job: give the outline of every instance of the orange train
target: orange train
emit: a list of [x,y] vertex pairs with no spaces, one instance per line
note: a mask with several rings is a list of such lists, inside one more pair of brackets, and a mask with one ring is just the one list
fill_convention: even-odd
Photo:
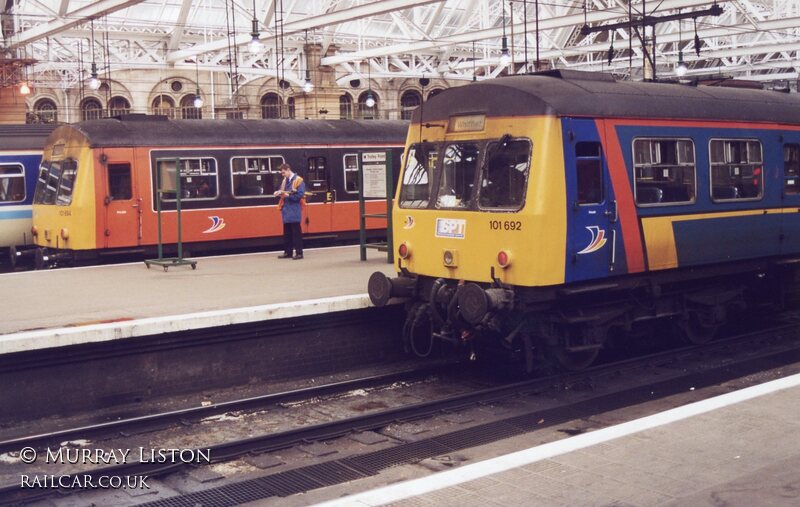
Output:
[[[308,195],[302,226],[307,238],[345,239],[359,234],[359,173],[362,161],[391,160],[392,173],[398,175],[401,155],[408,128],[407,121],[312,120],[171,120],[159,116],[129,115],[123,117],[82,122],[57,128],[46,141],[34,196],[32,233],[37,246],[36,265],[39,269],[55,259],[61,263],[96,259],[101,255],[127,253],[154,254],[158,241],[157,199],[160,189],[163,244],[177,243],[176,163],[180,165],[180,193],[182,240],[193,254],[215,250],[275,245],[282,241],[282,225],[274,193],[281,181],[278,167],[286,162],[305,179]],[[367,201],[367,214],[385,212],[385,200],[375,199]],[[366,226],[374,234],[386,228],[385,220],[369,219]]]

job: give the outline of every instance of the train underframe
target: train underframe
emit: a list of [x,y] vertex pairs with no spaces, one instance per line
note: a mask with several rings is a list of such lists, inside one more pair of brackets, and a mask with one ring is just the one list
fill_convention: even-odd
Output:
[[720,327],[734,316],[753,315],[800,307],[800,258],[759,261],[645,274],[595,282],[539,288],[509,286],[496,279],[491,285],[414,275],[404,272],[392,280],[379,273],[373,274],[369,284],[369,295],[376,305],[386,304],[392,296],[406,299],[407,315],[402,334],[404,349],[420,357],[428,357],[442,350],[452,350],[470,359],[499,358],[515,371],[530,373],[554,360],[565,369],[580,370],[592,364],[601,350],[609,344],[614,335],[647,340],[663,322],[689,343],[702,344],[714,339]]

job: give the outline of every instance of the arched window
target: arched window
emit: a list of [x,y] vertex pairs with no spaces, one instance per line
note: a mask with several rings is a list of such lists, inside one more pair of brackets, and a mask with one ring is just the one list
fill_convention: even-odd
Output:
[[400,103],[401,115],[401,119],[405,120],[409,120],[412,118],[413,110],[420,106],[421,102],[421,94],[415,90],[406,90],[401,96]]
[[57,108],[56,104],[52,99],[44,98],[35,102],[34,107],[34,123],[57,123]]
[[159,115],[165,115],[170,118],[175,118],[175,103],[173,99],[169,96],[163,95],[158,95],[153,101],[151,106],[151,110],[152,114]]
[[293,119],[295,119],[296,115],[296,111],[295,98],[291,97],[287,99],[287,110],[288,118]]
[[202,108],[198,108],[194,106],[195,94],[188,94],[181,98],[180,103],[181,114],[181,118],[186,119],[202,119]]
[[349,94],[345,93],[339,97],[340,119],[353,119],[353,102],[352,98]]
[[436,89],[432,89],[428,94],[427,98],[429,99],[437,95],[443,91],[443,89],[439,88],[434,88]]
[[[379,97],[373,90],[369,90],[360,94],[358,100],[358,106],[359,118],[364,119],[375,119],[378,117]],[[372,107],[367,107],[367,98],[371,95],[375,103]]]
[[123,97],[117,96],[111,98],[108,104],[109,114],[111,117],[130,113],[131,106],[127,99]]
[[270,119],[281,118],[281,98],[275,93],[266,93],[261,99],[262,119]]
[[103,109],[101,104],[99,100],[90,96],[82,101],[80,107],[83,120],[93,120],[102,118]]

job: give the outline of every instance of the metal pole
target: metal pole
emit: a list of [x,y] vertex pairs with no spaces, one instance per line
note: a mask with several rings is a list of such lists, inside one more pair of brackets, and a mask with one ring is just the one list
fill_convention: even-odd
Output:
[[177,254],[178,260],[182,260],[182,252],[181,229],[181,200],[182,196],[181,183],[181,177],[180,158],[176,158],[176,202],[177,224]]
[[386,186],[387,224],[387,262],[392,265],[394,261],[393,236],[393,227],[392,214],[394,190],[394,182],[392,160],[392,154],[391,150],[386,150]]
[[158,256],[158,260],[163,260],[162,227],[161,203],[162,197],[162,190],[161,171],[159,167],[156,177],[157,182],[156,187],[156,207],[158,223],[157,222],[158,240],[157,248]]
[[366,249],[366,230],[365,209],[364,188],[363,165],[363,152],[359,158],[359,228],[360,250],[360,258],[363,262],[367,260]]

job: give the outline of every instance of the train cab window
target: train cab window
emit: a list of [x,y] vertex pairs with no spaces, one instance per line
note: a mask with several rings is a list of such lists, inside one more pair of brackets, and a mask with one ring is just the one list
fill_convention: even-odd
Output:
[[346,154],[343,159],[344,175],[345,191],[349,193],[357,193],[359,190],[359,181],[358,154]]
[[480,153],[477,144],[464,142],[451,144],[446,147],[442,159],[442,166],[437,201],[437,208],[465,208],[469,206],[474,194],[475,176],[477,171]]
[[21,202],[25,200],[26,191],[25,186],[24,169],[22,165],[18,164],[0,164],[0,203],[6,203]]
[[800,144],[784,144],[784,194],[789,195],[795,195],[800,194]]
[[531,144],[528,139],[521,140],[505,140],[501,142],[490,143],[487,148],[487,156],[482,170],[479,197],[479,206],[484,209],[520,209],[524,202],[527,178],[530,166]]
[[40,163],[36,186],[34,193],[34,204],[44,204],[46,190],[49,172],[50,162],[44,160]]
[[[217,164],[215,159],[209,158],[180,158],[181,200],[193,200],[214,199],[218,196]],[[160,175],[161,189],[164,193],[162,198],[167,201],[174,201],[176,189],[175,166],[175,159],[157,160],[157,170]]]
[[275,191],[279,189],[282,180],[279,170],[280,165],[284,163],[284,158],[280,156],[250,156],[246,157],[233,157],[231,162],[234,196],[238,198],[247,198],[267,196],[272,198]]
[[406,154],[401,187],[399,206],[403,208],[426,208],[429,204],[431,192],[432,176],[438,157],[438,151],[434,145],[429,143],[411,145]]
[[131,168],[130,164],[108,164],[108,196],[113,200],[130,200],[132,197],[132,189]]
[[690,139],[640,139],[634,139],[633,146],[635,183],[634,190],[637,206],[649,206],[663,204],[692,204],[696,199],[696,166],[694,152],[694,142]]
[[327,191],[329,187],[328,173],[326,161],[326,157],[308,157],[308,164],[307,181],[306,186],[307,190],[312,192]]
[[598,204],[604,201],[603,169],[600,143],[594,142],[578,142],[575,146],[576,167],[577,205],[585,205]]
[[56,200],[61,176],[61,168],[62,162],[58,161],[55,161],[49,164],[49,170],[46,176],[46,182],[44,186],[43,197],[42,204],[56,204]]
[[73,190],[77,171],[77,162],[72,159],[65,159],[62,164],[62,173],[58,189],[57,198],[57,205],[70,205],[72,201]]
[[763,174],[762,149],[760,141],[754,140],[723,140],[715,139],[710,141],[711,191],[712,201],[721,202],[741,200],[757,200],[762,198],[763,192]]

